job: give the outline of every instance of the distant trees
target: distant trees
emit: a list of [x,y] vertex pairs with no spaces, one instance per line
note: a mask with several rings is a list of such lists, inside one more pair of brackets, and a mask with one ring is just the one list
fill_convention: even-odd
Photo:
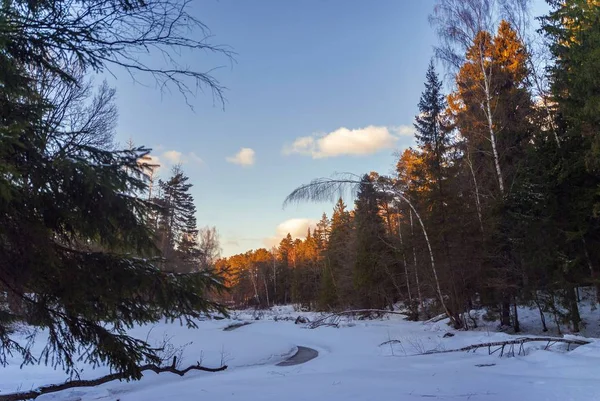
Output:
[[[538,310],[545,328],[544,312],[554,315],[556,324],[567,325],[576,333],[583,323],[578,311],[577,290],[578,286],[595,285],[600,300],[600,228],[599,109],[600,74],[595,67],[598,62],[600,6],[593,0],[549,1],[553,11],[542,20],[542,33],[546,35],[554,58],[548,66],[548,81],[540,80],[532,69],[532,55],[522,36],[527,3],[519,0],[438,0],[432,17],[441,39],[437,57],[447,62],[453,79],[449,94],[442,93],[442,84],[431,63],[426,73],[425,85],[415,122],[416,147],[404,150],[398,157],[395,176],[387,177],[373,173],[361,177],[350,174],[317,179],[294,190],[286,201],[336,200],[341,190],[352,188],[357,195],[354,211],[338,200],[330,222],[324,217],[315,231],[303,241],[284,239],[278,259],[283,262],[283,248],[314,242],[317,249],[318,292],[309,292],[321,310],[355,307],[386,307],[401,299],[408,307],[410,317],[416,319],[443,310],[456,328],[469,328],[477,322],[469,316],[472,309],[486,306],[488,318],[495,318],[503,326],[520,331],[517,305],[530,305]],[[295,290],[290,301],[308,304]],[[302,270],[308,265],[297,262],[285,268]]]
[[[287,236],[271,251],[261,250],[270,264],[256,264],[253,252],[220,260],[218,264],[231,265],[231,293],[236,303],[262,306],[290,302],[321,310],[356,308],[386,308],[402,300],[412,319],[427,318],[438,312],[446,313],[456,328],[468,329],[478,323],[470,314],[473,309],[486,307],[488,319],[496,319],[501,327],[521,330],[517,305],[528,305],[539,311],[543,326],[547,328],[544,313],[553,314],[555,323],[576,332],[584,325],[578,310],[578,287],[592,285],[597,289],[596,302],[600,301],[600,235],[599,100],[600,75],[597,71],[600,10],[596,0],[549,1],[553,11],[541,20],[552,59],[548,61],[547,80],[535,71],[529,42],[525,41],[527,2],[519,0],[438,0],[432,18],[441,40],[436,56],[445,62],[452,79],[446,93],[432,62],[428,67],[414,125],[416,145],[399,153],[393,176],[343,174],[315,180],[294,190],[286,201],[337,201],[330,219],[325,215],[303,240]],[[344,189],[352,189],[357,197],[351,209],[338,196]]]

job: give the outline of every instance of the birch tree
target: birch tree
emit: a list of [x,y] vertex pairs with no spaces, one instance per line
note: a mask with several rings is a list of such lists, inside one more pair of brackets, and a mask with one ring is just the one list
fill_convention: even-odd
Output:
[[502,167],[500,151],[498,147],[498,137],[501,125],[496,118],[495,95],[497,88],[494,81],[496,71],[494,70],[492,60],[493,55],[490,51],[491,37],[490,33],[495,31],[504,18],[511,18],[522,17],[526,12],[528,0],[438,0],[430,17],[430,21],[436,28],[440,43],[436,50],[437,56],[445,62],[452,74],[461,69],[467,59],[470,63],[472,74],[480,76],[476,84],[481,94],[478,102],[484,117],[484,122],[487,133],[487,139],[490,143],[495,173],[495,177],[501,197],[505,196],[505,178]]

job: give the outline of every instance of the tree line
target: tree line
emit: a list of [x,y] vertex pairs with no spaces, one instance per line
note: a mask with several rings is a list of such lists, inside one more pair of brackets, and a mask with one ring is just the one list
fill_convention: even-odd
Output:
[[335,200],[346,188],[357,191],[353,211],[340,198],[330,220],[324,215],[317,227],[302,240],[286,236],[274,250],[261,249],[218,261],[232,290],[229,300],[235,303],[251,303],[263,306],[291,301],[320,311],[348,308],[388,308],[400,301],[406,304],[414,320],[442,311],[456,328],[467,328],[476,322],[468,315],[473,308],[487,307],[489,317],[519,332],[518,305],[528,305],[538,310],[545,329],[544,313],[550,313],[576,333],[581,327],[577,289],[582,286],[596,287],[596,302],[600,301],[599,263],[600,259],[600,74],[596,68],[600,43],[600,4],[591,0],[549,1],[550,13],[540,18],[541,28],[532,32],[527,1],[438,0],[430,19],[440,38],[435,57],[442,62],[449,78],[445,86],[432,61],[425,74],[425,84],[414,123],[416,146],[399,153],[394,176],[385,176],[372,172],[363,176],[341,175],[315,180],[292,191],[287,202]]

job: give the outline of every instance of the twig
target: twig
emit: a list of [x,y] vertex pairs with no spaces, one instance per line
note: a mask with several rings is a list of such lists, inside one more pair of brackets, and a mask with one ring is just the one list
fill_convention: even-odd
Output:
[[401,341],[399,340],[391,339],[393,340],[389,340],[384,342],[380,344],[380,346],[389,345],[387,344],[392,344],[401,343]]

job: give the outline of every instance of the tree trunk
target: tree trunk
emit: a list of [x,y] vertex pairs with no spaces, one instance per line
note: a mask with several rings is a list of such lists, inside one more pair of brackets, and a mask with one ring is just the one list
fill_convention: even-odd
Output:
[[270,303],[268,287],[266,275],[266,273],[263,277],[264,284],[265,288],[265,293],[266,297],[267,307],[270,307]]
[[544,316],[543,310],[537,297],[537,295],[536,293],[534,301],[537,307],[540,314],[540,319],[542,324],[543,330],[543,332],[547,332],[548,331],[545,319],[545,314]]
[[504,295],[501,305],[501,317],[500,322],[502,326],[509,326],[511,325],[510,316],[510,301]]
[[492,98],[490,85],[491,77],[491,70],[487,73],[484,63],[483,49],[480,49],[480,61],[481,71],[483,76],[485,97],[485,107],[489,133],[491,142],[495,168],[500,190],[502,197],[505,193],[504,182],[499,159],[499,156],[496,143],[496,135],[492,115],[491,104]]
[[587,249],[587,244],[584,237],[582,235],[582,240],[584,252],[585,257],[589,268],[592,281],[593,285],[595,289],[596,297],[596,303],[600,303],[600,282],[597,276],[596,270],[594,267]]
[[513,325],[515,333],[521,332],[520,331],[520,325],[518,317],[518,310],[516,300],[515,301],[513,304],[513,312],[514,320]]
[[402,234],[401,229],[401,222],[400,213],[398,213],[398,231],[401,247],[402,256],[405,274],[407,290],[408,294],[409,302],[412,303],[412,297],[410,285],[410,279],[408,271],[406,259],[405,254]]
[[467,163],[470,169],[471,174],[473,179],[475,189],[475,193],[476,209],[477,211],[480,228],[482,235],[484,231],[482,219],[482,212],[480,200],[479,188],[471,161],[470,160],[469,153],[467,150]]
[[415,275],[417,291],[418,296],[419,306],[422,310],[424,306],[420,288],[417,264],[417,259],[415,245],[415,240],[413,224],[412,210],[409,210],[409,214],[411,230],[411,241],[413,256],[413,263]]
[[566,295],[566,298],[569,310],[569,315],[572,325],[573,332],[578,333],[580,329],[581,318],[579,313],[577,301],[575,291],[575,286],[571,284],[568,284],[565,291]]
[[257,301],[259,305],[260,304],[260,300],[258,292],[257,279],[257,272],[255,271],[251,271],[250,273],[251,281],[253,286],[256,303]]
[[449,318],[454,327],[458,329],[462,327],[462,323],[449,309],[445,301],[442,293],[436,268],[435,263],[434,256],[429,238],[423,222],[419,214],[415,208],[409,200],[401,193],[396,193],[400,198],[407,202],[411,209],[415,214],[419,222],[423,232],[427,245],[430,257],[430,261],[436,287],[438,297],[441,304],[445,312]]
[[559,314],[557,309],[556,306],[556,299],[554,294],[552,294],[552,301],[551,306],[554,319],[555,323],[557,327],[557,333],[562,336],[562,332],[560,326]]

